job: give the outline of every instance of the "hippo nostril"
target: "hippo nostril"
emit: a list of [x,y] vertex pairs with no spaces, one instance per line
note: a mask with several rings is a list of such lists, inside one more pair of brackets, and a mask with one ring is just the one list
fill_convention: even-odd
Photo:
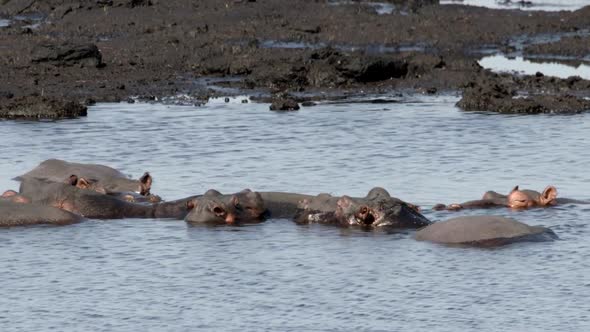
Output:
[[225,210],[222,208],[217,206],[217,207],[214,208],[213,211],[217,216],[224,216],[225,214]]
[[364,220],[362,221],[366,224],[364,225],[372,225],[375,221],[375,217],[372,213],[368,213]]
[[369,212],[367,207],[363,207],[360,209],[360,213],[363,214],[363,215],[368,213]]

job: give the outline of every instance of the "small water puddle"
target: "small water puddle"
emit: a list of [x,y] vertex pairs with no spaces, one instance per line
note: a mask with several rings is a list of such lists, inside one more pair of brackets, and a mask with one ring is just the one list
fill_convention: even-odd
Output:
[[289,41],[265,40],[259,42],[258,46],[262,48],[297,49],[308,49],[315,50],[327,47],[329,46],[337,50],[348,52],[353,52],[360,51],[369,54],[402,53],[400,52],[425,52],[428,45],[419,43],[413,44],[388,45],[380,44],[354,45],[338,44],[340,45],[329,45],[323,42],[313,43]]
[[574,11],[590,4],[587,0],[542,0],[522,1],[516,0],[512,1],[492,0],[441,0],[439,4],[443,5],[454,4],[483,7],[495,9],[515,9],[533,11]]
[[11,23],[11,21],[7,19],[0,19],[0,28],[9,27]]
[[[370,7],[374,10],[376,14],[381,15],[388,15],[393,14],[396,8],[393,4],[384,2],[369,2],[347,1],[332,0],[328,2],[331,5],[358,5]],[[405,12],[400,12],[401,14],[405,14]]]
[[554,62],[544,62],[540,63],[527,60],[522,57],[509,58],[503,55],[495,55],[482,58],[479,62],[480,65],[485,68],[497,72],[514,72],[529,75],[533,75],[540,72],[547,76],[553,76],[561,78],[567,78],[573,76],[578,76],[585,79],[590,79],[590,66],[585,64],[581,64],[577,67]]

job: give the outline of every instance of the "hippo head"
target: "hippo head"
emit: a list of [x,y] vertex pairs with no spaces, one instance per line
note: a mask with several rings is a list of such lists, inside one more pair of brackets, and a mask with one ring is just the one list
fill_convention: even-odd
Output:
[[[203,197],[192,199],[187,202],[187,208],[190,212],[185,216],[185,221],[192,224],[210,224],[215,225],[236,224],[236,211],[232,204],[227,204],[221,199],[217,197],[209,197],[203,196]],[[234,201],[234,196],[232,196],[231,201]]]
[[517,209],[524,209],[537,206],[543,207],[552,205],[556,205],[557,192],[556,188],[552,186],[548,186],[542,193],[530,190],[520,190],[519,186],[515,186],[508,196],[507,200],[507,204],[510,208]]
[[246,189],[234,195],[236,198],[233,202],[236,210],[238,214],[239,219],[254,220],[260,220],[264,218],[267,212],[264,202],[261,196],[258,192],[254,192],[249,189]]
[[82,177],[78,177],[77,175],[72,175],[65,181],[69,184],[78,188],[83,189],[95,191],[99,193],[105,194],[107,193],[106,189],[95,180],[91,179],[87,179]]
[[[236,217],[239,221],[246,222],[258,221],[264,219],[267,213],[267,209],[261,196],[258,192],[254,192],[249,189],[245,189],[231,196],[229,200],[225,197],[226,204],[232,205],[236,213]],[[219,199],[224,199],[222,194],[218,191],[211,189],[204,194],[204,197],[215,197]]]
[[371,199],[363,199],[359,200],[351,198],[347,196],[343,196],[337,202],[337,207],[335,212],[335,216],[342,223],[349,225],[356,225],[366,227],[383,227],[408,228],[419,228],[432,224],[429,220],[417,211],[417,207],[413,207],[398,199],[382,197],[375,197]]

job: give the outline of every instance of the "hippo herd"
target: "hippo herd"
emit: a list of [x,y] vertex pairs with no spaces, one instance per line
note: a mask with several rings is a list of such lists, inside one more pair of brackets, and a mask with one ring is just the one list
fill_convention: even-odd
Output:
[[[279,192],[256,192],[248,189],[232,194],[223,194],[215,190],[173,201],[166,201],[151,193],[152,176],[147,172],[138,179],[131,179],[120,171],[104,165],[75,163],[50,158],[32,170],[14,179],[20,181],[19,191],[7,190],[0,197],[0,227],[46,224],[63,225],[77,223],[86,219],[165,218],[183,220],[190,224],[233,225],[263,222],[266,218],[288,218],[299,224],[320,224],[366,228],[417,229],[415,239],[446,244],[490,246],[502,245],[518,241],[544,241],[558,238],[552,230],[539,226],[530,226],[512,219],[498,216],[474,216],[460,217],[434,223],[421,214],[419,207],[391,196],[384,188],[372,188],[365,197],[334,196],[327,194],[313,195]],[[507,196],[489,190],[481,199],[458,204],[438,204],[432,209],[454,211],[465,209],[503,207],[518,209],[549,206],[566,203],[586,204],[590,202],[557,198],[557,190],[551,186],[540,192],[515,188]]]

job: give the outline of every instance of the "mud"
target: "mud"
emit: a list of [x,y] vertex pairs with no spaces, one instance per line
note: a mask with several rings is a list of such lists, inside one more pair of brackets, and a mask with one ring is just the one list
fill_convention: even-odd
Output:
[[[482,49],[503,50],[511,47],[511,40],[524,35],[533,38],[539,35],[566,34],[590,29],[590,6],[571,12],[526,12],[455,5],[436,6],[436,1],[384,1],[396,8],[390,13],[378,13],[369,1],[308,1],[304,0],[246,1],[126,0],[72,1],[68,0],[28,1],[2,0],[0,7],[0,18],[10,20],[10,26],[0,28],[0,112],[5,115],[8,109],[23,100],[23,106],[50,98],[83,105],[98,102],[129,100],[171,100],[181,95],[195,105],[210,97],[219,95],[297,93],[338,96],[361,91],[372,93],[395,93],[401,91],[428,93],[444,93],[469,88],[471,82],[488,82],[489,73],[477,64]],[[534,95],[549,91],[557,96],[568,95],[583,97],[589,94],[587,81],[578,81],[571,85],[564,80],[512,75],[507,81],[523,94]],[[582,46],[563,37],[563,54],[578,56],[586,55]],[[525,48],[529,55],[552,53],[551,42]],[[205,77],[216,77],[216,86],[201,83]]]

